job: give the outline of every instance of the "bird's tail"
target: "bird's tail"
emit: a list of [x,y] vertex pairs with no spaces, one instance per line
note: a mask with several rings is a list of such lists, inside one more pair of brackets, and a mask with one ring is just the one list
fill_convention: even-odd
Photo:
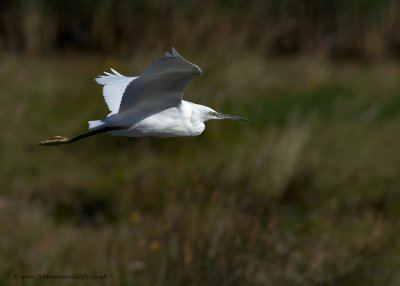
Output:
[[103,123],[104,125],[104,121],[100,120],[95,120],[91,121],[88,121],[89,126],[89,130],[96,128],[102,125]]

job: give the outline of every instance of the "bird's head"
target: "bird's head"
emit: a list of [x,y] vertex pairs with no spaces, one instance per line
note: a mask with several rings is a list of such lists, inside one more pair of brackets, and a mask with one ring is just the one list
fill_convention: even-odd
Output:
[[237,120],[244,121],[248,121],[248,119],[238,116],[231,115],[218,112],[206,106],[198,105],[197,106],[196,111],[198,114],[199,119],[203,122],[214,119],[214,120],[225,119]]

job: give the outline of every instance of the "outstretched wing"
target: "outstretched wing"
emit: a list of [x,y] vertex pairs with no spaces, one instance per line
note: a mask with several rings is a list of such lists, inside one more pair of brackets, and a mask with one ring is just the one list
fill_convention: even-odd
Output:
[[200,68],[184,59],[173,47],[171,53],[165,53],[165,56],[156,60],[136,79],[128,84],[123,94],[121,103],[119,109],[119,113],[135,111],[136,110],[151,112],[151,111],[160,110],[179,105],[182,99],[183,93],[188,84],[195,78],[201,74]]
[[121,74],[113,69],[111,69],[112,73],[104,72],[105,75],[98,76],[95,80],[98,84],[103,85],[103,96],[108,107],[111,113],[108,116],[118,113],[123,95],[126,88],[133,80],[137,79],[137,77],[127,77]]

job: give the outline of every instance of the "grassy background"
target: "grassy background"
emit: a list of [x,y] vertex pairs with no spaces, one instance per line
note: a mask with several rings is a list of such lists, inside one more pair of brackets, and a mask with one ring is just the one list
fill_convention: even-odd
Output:
[[[399,159],[400,69],[394,64],[343,63],[339,65],[316,58],[266,59],[254,53],[240,57],[220,59],[218,64],[207,54],[187,56],[204,68],[204,76],[196,80],[187,92],[186,99],[206,104],[224,112],[243,115],[251,119],[249,123],[227,122],[208,122],[206,132],[197,138],[156,139],[152,138],[129,139],[101,135],[76,144],[44,149],[35,144],[53,134],[70,135],[86,130],[86,120],[101,118],[106,112],[100,90],[90,77],[111,66],[126,74],[135,74],[157,54],[149,53],[128,58],[107,58],[77,54],[54,57],[3,57],[0,71],[2,118],[1,163],[0,231],[3,235],[0,245],[0,278],[3,285],[38,285],[38,281],[13,279],[14,273],[30,274],[45,273],[107,273],[106,285],[396,285],[400,282],[399,233],[400,204],[398,166]],[[77,281],[65,280],[63,285],[76,285]],[[85,285],[97,285],[98,281],[85,281]]]
[[172,0],[97,0],[75,1],[53,0],[1,0],[0,5],[0,51],[37,53],[72,50],[109,53],[122,53],[130,56],[133,51],[150,50],[156,47],[169,48],[172,44],[178,47],[196,51],[217,50],[224,54],[229,50],[238,51],[250,47],[257,47],[267,54],[277,55],[281,54],[288,55],[307,53],[321,54],[336,60],[347,58],[377,59],[400,56],[400,3],[396,0],[230,0],[210,0],[198,1]]
[[[400,68],[397,60],[400,49],[400,10],[396,0],[375,1],[275,0],[259,1],[204,1],[188,5],[186,1],[89,1],[6,0],[0,2],[0,118],[2,122],[0,168],[0,285],[54,285],[55,281],[38,281],[31,279],[15,279],[14,274],[62,274],[81,273],[107,275],[104,281],[56,281],[62,285],[281,285],[285,286],[304,285],[320,286],[337,285],[400,285],[400,176]],[[50,148],[38,147],[37,142],[54,135],[72,136],[86,130],[88,120],[101,119],[108,111],[93,77],[112,67],[126,75],[137,75],[154,59],[172,46],[203,69],[203,75],[192,83],[185,96],[187,100],[210,106],[218,111],[244,116],[250,119],[248,123],[223,121],[208,122],[205,132],[197,138],[122,138],[100,135],[75,144]]]

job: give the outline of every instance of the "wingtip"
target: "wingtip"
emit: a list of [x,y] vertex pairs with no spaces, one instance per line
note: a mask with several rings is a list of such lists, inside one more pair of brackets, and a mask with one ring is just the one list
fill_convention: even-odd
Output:
[[120,77],[124,77],[126,76],[122,74],[115,70],[116,69],[111,68],[111,70],[114,74],[115,75]]
[[101,85],[105,85],[106,84],[111,80],[113,80],[118,78],[127,77],[125,76],[114,69],[113,68],[109,68],[111,69],[111,73],[109,72],[103,71],[103,74],[101,74],[94,78],[95,82],[96,82]]
[[176,47],[172,47],[171,52],[172,50],[172,55],[178,57],[182,57],[179,53],[175,48]]

